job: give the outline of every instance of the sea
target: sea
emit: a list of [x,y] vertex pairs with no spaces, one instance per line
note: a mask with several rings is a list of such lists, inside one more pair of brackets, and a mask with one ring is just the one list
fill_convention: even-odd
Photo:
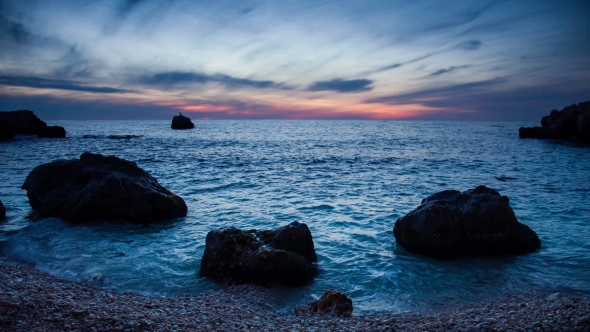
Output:
[[[502,122],[298,120],[196,121],[193,130],[171,130],[169,121],[128,121],[55,121],[51,123],[67,128],[67,139],[43,139],[31,136],[18,136],[10,142],[0,142],[0,198],[6,207],[8,220],[0,222],[0,248],[2,254],[59,277],[121,292],[130,291],[159,296],[176,296],[222,289],[228,286],[197,276],[208,232],[226,226],[248,229],[272,229],[296,221],[306,223],[311,230],[318,258],[319,273],[312,283],[301,287],[272,289],[276,296],[272,306],[287,313],[296,305],[311,302],[332,287],[341,290],[353,300],[356,314],[434,310],[497,298],[517,292],[542,290],[590,295],[590,147],[564,141],[519,139],[517,128],[537,123]],[[56,218],[43,218],[33,211],[21,186],[32,168],[54,160],[78,158],[85,151],[117,156],[137,163],[167,188],[184,199],[188,206],[188,216],[149,225],[133,225],[120,222],[98,222],[74,225]],[[415,209],[425,197],[446,189],[464,191],[482,184],[507,195],[518,220],[535,230],[543,243],[537,252],[519,256],[441,261],[410,253],[397,245],[392,230],[397,219]]]

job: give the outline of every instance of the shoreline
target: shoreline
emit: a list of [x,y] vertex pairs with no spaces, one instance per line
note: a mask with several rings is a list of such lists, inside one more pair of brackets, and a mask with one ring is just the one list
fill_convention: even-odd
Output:
[[273,297],[272,291],[256,286],[242,285],[195,295],[173,297],[153,296],[130,292],[119,293],[113,290],[90,287],[84,284],[55,277],[0,255],[0,331],[269,331],[486,331],[590,331],[590,297],[546,292],[515,294],[481,303],[422,313],[391,313],[383,312],[376,314],[343,318],[319,315],[301,316],[278,311],[267,304]]

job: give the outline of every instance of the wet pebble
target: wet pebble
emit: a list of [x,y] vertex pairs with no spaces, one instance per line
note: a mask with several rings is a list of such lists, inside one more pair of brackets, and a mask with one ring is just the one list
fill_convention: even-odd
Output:
[[453,308],[444,308],[437,312],[413,313],[382,313],[377,315],[340,318],[318,315],[300,317],[273,309],[268,303],[274,302],[278,295],[270,290],[254,286],[238,286],[219,291],[188,296],[170,297],[148,296],[129,292],[121,293],[56,278],[29,266],[17,264],[0,257],[0,330],[13,331],[56,331],[67,330],[90,331],[228,331],[244,330],[267,331],[287,330],[302,331],[423,331],[588,331],[590,327],[590,298],[557,293],[552,294],[545,292],[522,294],[514,294],[490,302]]

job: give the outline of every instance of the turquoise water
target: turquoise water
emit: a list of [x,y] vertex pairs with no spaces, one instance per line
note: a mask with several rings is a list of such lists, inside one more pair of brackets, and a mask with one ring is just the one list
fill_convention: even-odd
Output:
[[[517,127],[535,124],[507,122],[343,121],[198,121],[194,130],[172,131],[168,121],[61,121],[69,136],[64,141],[21,136],[15,141],[0,143],[0,197],[7,209],[8,220],[0,223],[0,241],[4,254],[30,263],[54,275],[101,287],[164,295],[191,294],[224,287],[197,276],[207,231],[225,226],[265,229],[274,228],[296,220],[308,224],[314,238],[320,271],[313,284],[293,289],[276,289],[280,300],[272,305],[285,310],[318,297],[329,288],[339,288],[353,299],[356,312],[423,310],[485,299],[514,291],[544,289],[590,293],[590,148],[557,141],[519,140]],[[165,187],[184,198],[189,208],[187,217],[149,226],[103,223],[72,226],[56,218],[43,219],[31,211],[22,183],[34,166],[61,158],[77,158],[84,151],[113,155],[133,161],[154,176]],[[537,232],[542,241],[542,250],[525,256],[451,261],[438,261],[408,253],[395,245],[392,230],[395,220],[415,208],[424,197],[445,189],[467,190],[478,185],[486,185],[509,197],[517,218]],[[137,135],[130,139],[110,139],[108,135]]]

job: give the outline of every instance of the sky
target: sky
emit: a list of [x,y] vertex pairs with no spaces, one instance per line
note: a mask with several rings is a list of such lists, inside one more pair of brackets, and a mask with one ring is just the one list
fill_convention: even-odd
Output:
[[169,119],[179,111],[193,119],[391,119],[537,121],[552,110],[590,99],[590,1],[518,0],[365,0],[361,1],[331,0],[264,1],[236,0],[201,1],[197,0],[0,0],[0,110],[31,109],[43,119]]

